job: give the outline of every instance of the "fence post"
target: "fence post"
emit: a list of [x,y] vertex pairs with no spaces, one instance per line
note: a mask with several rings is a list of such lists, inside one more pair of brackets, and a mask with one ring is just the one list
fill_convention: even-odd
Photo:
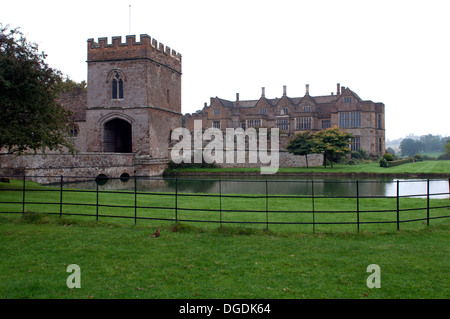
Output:
[[221,187],[221,181],[219,178],[219,215],[220,227],[222,227],[222,199],[221,194],[222,196]]
[[360,218],[359,213],[360,213],[359,200],[359,180],[357,180],[356,183],[356,188],[357,204],[357,229],[358,233],[360,229],[359,220],[359,216]]
[[22,211],[23,209],[22,213],[24,216],[25,212],[25,197],[26,187],[25,185],[26,181],[26,177],[24,173],[23,178],[23,189],[22,187],[23,194],[22,198],[23,202],[21,203],[23,204]]
[[97,179],[96,181],[96,219],[98,222],[99,212],[99,187]]
[[135,221],[135,226],[137,223],[137,180],[135,175],[134,178],[134,207],[135,219],[134,217]]
[[313,224],[312,222],[313,226],[313,233],[315,233],[315,206],[314,189],[314,180],[311,180],[312,194],[312,210]]
[[397,215],[397,232],[399,229],[399,223],[400,225],[399,218],[399,180],[397,180],[397,207],[396,211]]
[[265,183],[266,199],[266,230],[268,230],[268,182],[266,178]]
[[176,178],[175,196],[175,219],[176,223],[178,222],[178,218],[177,214],[178,209],[177,204],[178,188],[178,178]]
[[63,175],[61,175],[60,178],[60,217],[62,217],[63,198]]
[[430,182],[428,178],[427,181],[427,226],[429,226],[429,221],[430,205]]

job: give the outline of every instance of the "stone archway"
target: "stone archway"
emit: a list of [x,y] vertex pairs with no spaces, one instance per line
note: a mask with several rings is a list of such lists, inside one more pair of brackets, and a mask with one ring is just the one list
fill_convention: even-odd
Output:
[[132,153],[132,125],[128,122],[118,118],[116,118],[109,121],[104,124],[104,152],[123,153]]

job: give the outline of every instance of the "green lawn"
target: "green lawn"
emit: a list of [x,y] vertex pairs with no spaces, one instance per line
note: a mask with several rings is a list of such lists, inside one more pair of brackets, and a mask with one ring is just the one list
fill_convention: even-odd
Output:
[[[279,212],[265,213],[265,199],[252,196],[243,198],[223,197],[221,201],[215,197],[185,195],[178,197],[178,212],[174,208],[174,195],[141,193],[137,195],[137,216],[148,218],[134,221],[134,193],[118,192],[100,192],[98,218],[95,205],[97,198],[96,193],[74,190],[63,192],[62,214],[60,218],[60,189],[27,182],[25,215],[5,212],[22,212],[22,182],[12,180],[10,184],[0,183],[0,234],[1,271],[0,276],[0,298],[177,298],[225,299],[244,298],[258,299],[305,298],[449,298],[449,218],[430,219],[430,226],[426,226],[426,200],[418,198],[401,198],[399,219],[406,222],[400,224],[400,231],[396,230],[396,199],[369,198],[360,200],[360,222],[371,222],[361,225],[357,233],[356,219],[356,205],[355,199],[318,198],[315,203],[315,214],[311,214],[312,203],[310,198],[280,197],[269,198],[268,208]],[[81,270],[81,288],[69,289],[66,284],[67,268],[71,264],[77,264]],[[369,264],[378,264],[381,270],[381,288],[369,289],[366,284]],[[430,217],[449,216],[449,208],[434,208],[448,205],[448,199],[430,200]],[[270,222],[297,222],[293,225],[273,224],[266,225],[267,217]],[[161,238],[150,237],[157,227],[161,230]],[[336,223],[331,225],[317,224],[313,230],[312,219],[317,223]],[[207,210],[217,209],[222,204],[223,213]],[[198,221],[222,221],[222,227],[218,224]],[[128,217],[123,219],[106,217],[110,215]],[[244,224],[249,221],[257,221],[261,224]],[[308,213],[288,213],[292,210]],[[402,211],[408,208],[418,209],[413,211]],[[199,222],[187,222],[182,220],[194,220]],[[224,223],[236,220],[240,223]],[[374,213],[369,210],[381,210]]]
[[426,217],[430,217],[429,222],[435,225],[446,221],[441,218],[449,215],[449,199],[430,199],[429,204],[425,198],[400,198],[398,203],[399,211],[397,216],[397,198],[352,198],[341,198],[315,197],[313,201],[310,197],[282,196],[274,195],[266,199],[265,196],[251,195],[238,196],[231,194],[222,195],[220,199],[216,194],[180,193],[175,198],[174,193],[161,193],[139,192],[135,195],[134,191],[112,191],[102,190],[97,194],[95,190],[71,189],[64,189],[62,195],[59,187],[42,186],[33,182],[26,182],[25,207],[23,204],[22,181],[14,180],[9,184],[0,182],[0,213],[22,213],[24,208],[26,213],[43,213],[70,216],[81,219],[113,221],[131,225],[157,219],[162,224],[172,224],[177,221],[193,223],[197,226],[215,228],[221,225],[230,225],[261,229],[268,229],[279,232],[351,232],[359,230],[364,231],[389,231],[397,229],[397,220],[401,229],[415,229],[428,222]]
[[[449,223],[417,230],[379,233],[354,233],[286,234],[225,228],[210,229],[187,226],[178,228],[149,223],[144,225],[130,226],[28,214],[23,217],[0,216],[0,248],[1,254],[0,299],[20,298],[165,298],[210,299],[257,298],[280,299],[316,298],[359,299],[449,298]],[[66,285],[69,264],[78,264],[81,272],[81,288],[69,289]],[[369,275],[366,268],[371,264],[379,264],[381,273],[381,288],[368,288],[366,282]],[[151,235],[156,227],[161,228],[161,237],[152,239]]]
[[[336,164],[333,168],[329,167],[325,168],[322,166],[306,168],[301,167],[297,168],[279,168],[278,173],[347,173],[396,174],[404,174],[408,173],[417,174],[450,174],[450,160],[444,160],[442,161],[425,161],[405,164],[393,167],[386,168],[380,167],[378,163],[369,163],[352,165]],[[187,173],[210,172],[239,172],[243,173],[254,172],[260,172],[260,168],[208,168],[199,168],[195,169],[176,169],[169,172],[172,173]]]
[[427,156],[437,158],[441,155],[446,153],[444,152],[436,151],[434,152],[427,152],[420,154],[423,156]]

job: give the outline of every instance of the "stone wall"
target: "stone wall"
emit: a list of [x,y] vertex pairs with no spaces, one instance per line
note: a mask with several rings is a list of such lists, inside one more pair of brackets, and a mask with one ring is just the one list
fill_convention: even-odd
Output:
[[155,158],[139,156],[132,154],[104,153],[82,153],[74,156],[66,154],[28,155],[17,156],[13,155],[2,155],[0,165],[0,175],[5,176],[33,176],[37,182],[42,183],[50,182],[55,177],[64,176],[64,181],[72,181],[83,180],[87,178],[94,178],[101,174],[114,178],[118,178],[123,174],[128,174],[131,176],[156,176],[161,175],[167,166],[168,158]]
[[[306,156],[296,155],[280,149],[279,154],[279,168],[300,167],[306,167]],[[246,167],[254,168],[255,167],[259,168],[260,167],[266,167],[270,165],[270,163],[266,164],[256,163],[236,163],[232,164],[228,163],[223,163],[216,166],[223,168]],[[308,157],[308,166],[310,167],[323,165],[323,154],[309,154]],[[246,158],[248,159],[248,152],[247,150]]]

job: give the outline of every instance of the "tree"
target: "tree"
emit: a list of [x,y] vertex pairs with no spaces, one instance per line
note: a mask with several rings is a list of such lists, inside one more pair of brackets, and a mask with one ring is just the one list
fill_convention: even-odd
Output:
[[409,138],[404,138],[400,144],[400,147],[402,155],[406,155],[410,157],[412,157],[416,154],[423,152],[424,148],[424,146],[423,142]]
[[317,132],[314,136],[315,147],[314,148],[314,152],[320,153],[323,152],[324,156],[324,165],[326,168],[326,161],[329,160],[333,169],[333,161],[335,161],[344,155],[351,152],[350,147],[349,149],[350,140],[353,136],[353,135],[345,131],[340,130],[338,127],[334,127],[328,129]]
[[438,160],[450,160],[450,140],[448,140],[447,143],[446,142],[444,149],[445,147],[445,153],[441,154],[438,158]]
[[311,131],[306,131],[302,133],[297,133],[291,140],[290,139],[286,148],[289,152],[294,154],[297,155],[301,155],[305,156],[306,164],[307,168],[308,166],[308,154],[314,153],[313,152],[313,151],[315,144],[313,139],[314,135]]
[[445,152],[446,154],[450,154],[450,139],[445,145]]
[[69,151],[74,152],[74,146],[69,134],[68,125],[71,121],[70,113],[55,101],[62,89],[63,78],[60,71],[50,68],[44,61],[46,54],[38,51],[38,45],[27,41],[23,34],[17,29],[11,29],[0,24],[0,148],[6,148],[9,154],[21,154],[28,151],[41,151],[62,149],[66,147]]
[[396,155],[395,152],[395,150],[393,148],[389,147],[388,147],[386,151],[394,156]]
[[443,147],[444,145],[441,140],[441,137],[430,134],[426,135],[422,135],[419,140],[423,143],[424,147],[423,151],[425,152],[442,151],[443,151]]
[[76,82],[71,79],[70,79],[67,75],[63,81],[59,81],[57,85],[57,89],[62,93],[69,92],[71,92],[78,89],[79,90],[86,91],[87,89],[87,84],[85,80],[84,80],[79,83]]

